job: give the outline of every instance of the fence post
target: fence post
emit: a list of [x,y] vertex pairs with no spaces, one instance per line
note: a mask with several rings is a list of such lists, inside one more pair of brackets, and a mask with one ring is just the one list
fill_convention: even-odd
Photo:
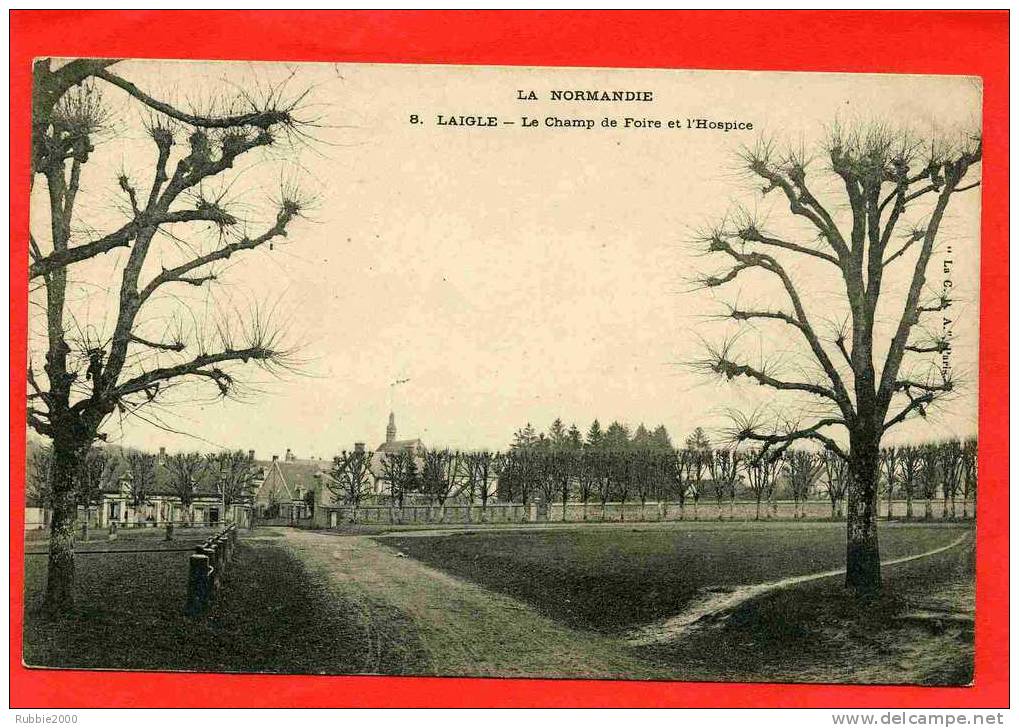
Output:
[[205,545],[196,548],[196,553],[206,557],[210,570],[208,594],[209,594],[209,601],[214,601],[220,585],[221,574],[216,561],[216,554],[215,549]]
[[196,552],[189,557],[189,573],[187,599],[184,611],[190,616],[198,616],[206,609],[211,598],[210,568],[208,556]]
[[213,543],[220,569],[221,577],[225,575],[228,559],[227,549],[224,538],[221,536],[217,536]]

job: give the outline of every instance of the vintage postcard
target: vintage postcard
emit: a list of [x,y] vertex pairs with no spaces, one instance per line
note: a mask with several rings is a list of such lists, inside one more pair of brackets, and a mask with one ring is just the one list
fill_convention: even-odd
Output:
[[774,72],[222,62],[38,58],[33,69],[24,660],[36,668],[944,685],[973,682],[982,85],[977,77]]

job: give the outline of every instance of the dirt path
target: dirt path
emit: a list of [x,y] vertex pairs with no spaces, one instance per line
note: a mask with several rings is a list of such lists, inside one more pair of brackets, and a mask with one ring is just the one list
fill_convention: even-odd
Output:
[[[787,578],[759,584],[728,587],[723,591],[709,590],[700,598],[690,604],[682,613],[662,621],[644,626],[630,633],[628,640],[633,645],[650,645],[674,641],[690,630],[723,620],[745,602],[772,592],[797,585],[845,574],[847,570],[843,568]],[[882,567],[887,567],[933,556],[959,546],[969,541],[970,534],[966,533],[946,545],[922,553],[881,561]]]
[[[419,659],[423,653],[424,664],[409,665],[405,672],[417,674],[493,676],[552,676],[598,678],[621,677],[653,679],[665,676],[632,652],[624,641],[572,630],[545,617],[524,603],[437,571],[365,536],[344,537],[283,528],[283,542],[313,573],[323,575],[334,592],[346,602],[361,605],[362,618],[370,620],[365,636],[378,646],[381,633],[395,642],[416,643]],[[383,605],[404,618],[403,624],[371,623],[371,605]],[[385,633],[390,628],[403,630],[402,634]],[[368,664],[367,672],[379,671]]]

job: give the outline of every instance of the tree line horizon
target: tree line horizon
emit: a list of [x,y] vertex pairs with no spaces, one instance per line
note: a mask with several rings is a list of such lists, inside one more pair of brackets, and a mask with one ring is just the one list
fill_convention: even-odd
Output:
[[[402,508],[407,495],[422,498],[441,508],[452,500],[486,507],[494,495],[497,502],[561,504],[577,503],[678,502],[682,519],[690,502],[695,519],[702,501],[715,505],[718,519],[732,518],[736,499],[756,502],[755,520],[775,514],[777,500],[793,500],[795,518],[805,518],[805,503],[826,496],[830,502],[832,520],[842,520],[849,481],[846,461],[832,450],[789,447],[781,451],[724,441],[713,443],[703,428],[698,427],[677,447],[663,424],[649,430],[642,424],[633,430],[617,420],[604,429],[596,418],[585,433],[558,418],[542,433],[529,423],[515,432],[506,450],[433,448],[377,453],[358,448],[333,456],[323,488],[333,496],[333,503],[358,507],[374,495],[377,480],[388,485],[390,503]],[[881,450],[881,491],[888,501],[887,517],[892,518],[891,502],[896,492],[906,503],[906,519],[914,518],[914,501],[923,501],[923,520],[934,518],[934,501],[942,500],[942,518],[957,517],[959,497],[964,520],[977,489],[977,439],[972,437],[944,439],[909,445],[888,445]],[[173,452],[162,460],[171,492],[180,499],[187,520],[201,480],[213,477],[227,506],[249,499],[262,474],[250,451],[239,450],[215,452]],[[126,448],[119,456],[103,447],[93,447],[84,459],[77,493],[78,505],[88,508],[99,504],[105,483],[122,479],[129,483],[129,506],[143,506],[155,482],[156,454]],[[51,451],[43,447],[34,449],[29,464],[29,495],[45,504]],[[317,504],[311,490],[302,499],[312,510]]]

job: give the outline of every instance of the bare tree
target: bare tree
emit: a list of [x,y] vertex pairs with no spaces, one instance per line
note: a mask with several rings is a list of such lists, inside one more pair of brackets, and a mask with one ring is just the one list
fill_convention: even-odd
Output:
[[924,521],[933,519],[933,500],[937,495],[941,480],[941,460],[938,445],[931,443],[921,446],[921,492],[925,501]]
[[906,498],[906,520],[913,519],[913,500],[922,465],[922,453],[920,448],[916,446],[906,446],[901,449],[900,462],[900,487]]
[[821,459],[816,453],[801,449],[789,449],[784,454],[785,466],[794,500],[794,517],[805,518],[805,503],[823,467]]
[[148,503],[150,494],[156,483],[156,456],[151,454],[138,451],[127,452],[126,458],[128,466],[129,503],[135,510]]
[[848,464],[847,460],[834,451],[826,448],[820,455],[825,473],[826,490],[831,504],[831,520],[841,520],[843,516],[843,506],[849,483],[848,478]]
[[[968,517],[968,505],[970,498],[975,496],[977,481],[977,438],[967,438],[963,444],[962,478],[963,492],[963,513],[962,515],[964,519]],[[974,505],[974,516],[975,514],[975,503]]]
[[894,446],[889,446],[881,449],[880,460],[881,466],[884,473],[887,492],[887,518],[890,520],[893,516],[893,509],[892,502],[894,489],[898,479],[899,467],[898,463],[902,449]]
[[762,500],[767,500],[775,486],[774,482],[776,477],[780,461],[778,456],[765,448],[758,448],[757,450],[747,453],[743,461],[744,466],[747,476],[748,486],[755,499],[756,505],[755,521],[761,519],[761,506]]
[[646,503],[649,497],[655,493],[657,484],[656,476],[656,454],[647,448],[639,448],[630,453],[632,476],[641,505],[640,520],[646,520]]
[[339,455],[334,457],[333,462],[326,485],[336,501],[349,504],[352,508],[352,519],[356,524],[357,518],[357,510],[362,500],[371,493],[372,477],[371,465],[373,453],[360,448],[349,452],[345,450]]
[[708,462],[709,468],[717,503],[719,520],[723,520],[723,501],[728,501],[730,520],[733,516],[736,484],[739,477],[740,455],[735,449],[719,448],[714,450],[711,458]]
[[461,481],[464,475],[464,457],[461,452],[444,449],[425,450],[421,475],[421,486],[422,492],[433,500],[440,508],[440,521],[445,521],[445,505],[448,498]]
[[963,474],[964,456],[962,443],[957,439],[950,439],[939,446],[941,461],[942,487],[943,505],[942,518],[950,518],[954,520],[956,516],[956,499],[960,488]]
[[87,542],[91,508],[100,505],[104,488],[116,477],[116,461],[107,450],[92,446],[86,454],[79,469],[76,489],[77,501],[84,508],[83,537]]
[[680,504],[680,520],[685,519],[685,502],[689,487],[693,458],[691,451],[685,448],[674,448],[669,459],[669,477],[672,492]]
[[402,515],[403,506],[406,495],[417,489],[418,479],[416,456],[412,449],[408,448],[395,452],[391,452],[384,455],[379,462],[381,470],[381,478],[389,487],[391,504],[395,504],[400,510]]
[[52,466],[52,451],[50,447],[44,446],[30,446],[27,467],[27,495],[30,502],[41,508],[49,508],[52,502],[50,487],[50,470]]
[[[256,362],[267,368],[285,364],[288,354],[271,322],[258,313],[239,325],[214,312],[207,321],[177,294],[185,287],[206,288],[219,278],[221,265],[233,257],[282,239],[304,206],[295,189],[282,190],[271,211],[241,217],[227,208],[222,195],[210,197],[209,188],[229,189],[231,171],[252,156],[296,137],[295,105],[304,97],[284,101],[282,85],[256,97],[242,92],[233,100],[224,98],[207,113],[183,110],[156,98],[115,72],[116,59],[81,59],[64,62],[42,59],[34,64],[31,164],[32,182],[43,179],[41,219],[47,220],[47,230],[33,230],[30,237],[30,281],[46,321],[41,340],[43,367],[30,355],[28,370],[28,424],[53,443],[53,466],[50,473],[53,508],[45,608],[50,615],[67,611],[73,603],[74,474],[83,454],[99,438],[110,415],[131,416],[184,383],[210,382],[222,396],[232,392],[237,381],[233,366]],[[124,141],[123,126],[136,117],[145,118],[153,155],[147,172],[105,180],[88,170],[107,138]],[[74,267],[84,263],[112,266],[106,275],[116,281],[108,302],[114,313],[107,322],[82,322],[72,302],[85,297],[72,276]],[[122,219],[99,231],[96,210],[77,204],[87,187],[102,188],[111,181],[119,191]],[[107,96],[114,95],[129,109],[115,119]],[[111,160],[122,154],[113,144]]]
[[609,499],[613,488],[614,480],[614,468],[613,464],[614,458],[612,454],[603,450],[597,450],[591,464],[595,467],[597,475],[597,490],[598,496],[601,506],[601,521],[607,520],[607,503]]
[[490,495],[490,483],[499,455],[487,450],[482,450],[469,453],[465,456],[465,468],[469,482],[470,502],[474,504],[476,496],[480,500],[482,508],[482,523],[487,519],[487,506]]
[[559,473],[557,453],[553,452],[546,444],[533,452],[533,460],[538,491],[541,495],[541,507],[546,515],[551,504],[555,499],[559,483]]
[[585,445],[578,457],[577,481],[580,499],[582,504],[582,520],[586,521],[588,517],[588,505],[591,495],[595,492],[600,481],[599,454],[591,447]]
[[567,504],[570,496],[571,486],[576,477],[580,462],[580,451],[562,447],[552,453],[553,460],[552,464],[554,473],[554,477],[557,483],[562,506],[562,521],[567,521]]
[[[945,217],[956,194],[979,186],[968,175],[981,162],[982,146],[977,137],[953,146],[936,140],[922,141],[875,126],[864,129],[834,128],[823,145],[821,165],[801,149],[779,154],[773,144],[763,142],[742,154],[748,174],[787,205],[789,225],[779,231],[766,229],[753,213],[738,213],[706,233],[701,240],[708,254],[727,259],[726,269],[703,277],[698,283],[707,288],[723,286],[752,272],[774,281],[784,303],[777,306],[730,307],[726,317],[738,324],[783,325],[795,333],[812,368],[805,376],[784,372],[779,361],[755,365],[735,350],[735,339],[711,348],[704,368],[726,379],[743,378],[777,391],[810,400],[811,422],[794,428],[757,420],[741,430],[741,439],[780,449],[799,439],[817,440],[849,463],[846,585],[858,593],[875,592],[881,585],[877,521],[880,446],[884,433],[913,415],[925,415],[929,407],[954,389],[939,360],[950,344],[943,337],[924,335],[919,324],[923,315],[947,310],[952,301],[939,291],[930,301],[925,300],[927,272]],[[793,277],[797,267],[806,262],[817,275],[827,269],[833,282],[844,287],[847,321],[828,337],[812,318],[802,284]],[[884,333],[875,327],[880,303],[898,310],[884,350]],[[912,260],[907,285],[883,284],[893,265],[901,266]],[[894,304],[888,292],[905,292]],[[848,450],[839,444],[840,432],[848,441]]]
[[190,525],[193,521],[193,513],[192,506],[201,480],[206,475],[208,462],[199,452],[176,453],[167,457],[165,464],[169,477],[168,481],[171,488],[181,503],[186,522]]
[[688,491],[694,502],[694,520],[698,517],[697,508],[701,494],[703,473],[712,460],[712,446],[705,432],[701,427],[697,427],[687,439],[685,445],[688,452]]
[[206,456],[208,469],[216,476],[216,482],[224,511],[223,518],[226,519],[230,506],[244,501],[252,495],[254,487],[260,476],[259,470],[250,456],[242,450],[235,450],[218,453],[211,453]]

